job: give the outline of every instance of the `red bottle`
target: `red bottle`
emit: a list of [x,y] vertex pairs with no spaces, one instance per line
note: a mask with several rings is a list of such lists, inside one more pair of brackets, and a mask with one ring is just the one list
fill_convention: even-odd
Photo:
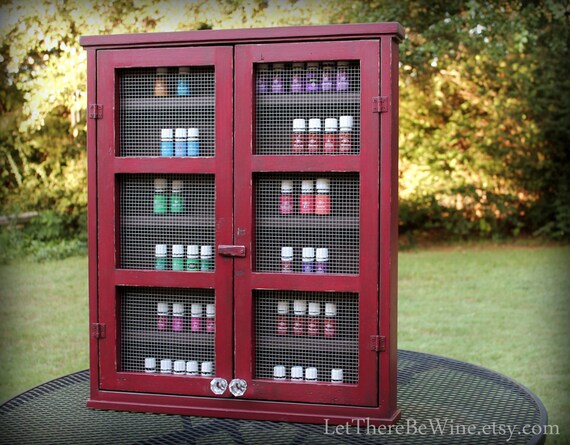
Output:
[[293,331],[294,336],[304,336],[306,333],[306,300],[294,300],[294,310]]
[[280,214],[284,215],[293,214],[294,210],[293,185],[293,181],[289,180],[283,180],[281,184],[280,207]]
[[294,154],[301,154],[305,151],[306,147],[306,126],[305,119],[294,119],[293,121],[292,144],[291,149]]
[[328,179],[324,178],[320,178],[316,180],[315,210],[315,214],[322,215],[330,215],[331,213],[330,183]]
[[317,302],[310,302],[309,305],[307,324],[307,336],[314,337],[320,336],[321,331],[320,308],[320,304]]
[[299,198],[299,214],[314,214],[315,202],[314,189],[312,180],[303,180],[301,187],[301,194]]
[[336,118],[326,118],[325,121],[325,132],[323,138],[323,152],[326,154],[334,154],[338,152],[338,122]]
[[288,335],[289,331],[288,322],[288,305],[289,305],[288,301],[279,301],[277,305],[276,329],[276,335]]
[[336,308],[336,304],[332,303],[325,303],[325,317],[323,325],[323,331],[324,337],[328,338],[332,338],[336,337],[337,333],[337,329],[336,316],[337,312]]
[[340,119],[339,144],[339,152],[344,154],[352,152],[352,146],[351,139],[353,124],[353,116],[341,116]]
[[306,151],[310,154],[319,154],[322,150],[322,142],[321,119],[309,119],[309,130],[307,140],[307,149]]

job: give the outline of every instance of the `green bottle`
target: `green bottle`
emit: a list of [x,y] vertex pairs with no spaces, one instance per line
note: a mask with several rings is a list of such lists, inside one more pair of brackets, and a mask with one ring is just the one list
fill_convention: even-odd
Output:
[[183,271],[184,269],[184,246],[182,245],[173,245],[172,248],[172,270],[175,271]]
[[167,268],[167,245],[165,244],[158,244],[156,245],[155,246],[155,270],[166,270]]
[[167,213],[168,207],[168,200],[166,192],[167,184],[167,180],[163,178],[155,178],[154,183],[153,209],[154,214],[163,214]]
[[200,249],[198,245],[188,245],[187,248],[186,271],[200,271],[200,256],[199,251]]
[[185,209],[185,205],[184,198],[182,194],[183,188],[183,180],[172,180],[172,192],[170,198],[170,213],[182,213]]

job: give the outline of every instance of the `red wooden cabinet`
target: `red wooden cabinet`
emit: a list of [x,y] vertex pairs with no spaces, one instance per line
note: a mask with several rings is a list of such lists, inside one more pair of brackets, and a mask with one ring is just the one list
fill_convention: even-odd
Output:
[[397,190],[398,44],[404,33],[397,23],[83,37],[88,54],[89,247],[90,253],[91,395],[87,405],[94,408],[307,422],[347,423],[364,418],[374,424],[395,422],[399,415],[396,403]]

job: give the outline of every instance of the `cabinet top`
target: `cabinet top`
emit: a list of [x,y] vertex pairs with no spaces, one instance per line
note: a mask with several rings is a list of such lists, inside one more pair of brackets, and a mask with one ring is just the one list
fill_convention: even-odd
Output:
[[223,44],[262,43],[334,40],[377,38],[384,35],[392,35],[400,42],[405,36],[404,28],[397,22],[378,23],[280,27],[221,30],[203,30],[151,33],[125,34],[84,36],[80,37],[80,44],[85,47],[94,47],[105,48],[151,46],[187,45]]

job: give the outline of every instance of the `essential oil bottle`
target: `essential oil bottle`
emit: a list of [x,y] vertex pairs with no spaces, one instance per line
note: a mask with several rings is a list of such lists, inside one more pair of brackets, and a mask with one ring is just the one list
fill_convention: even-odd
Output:
[[190,96],[190,67],[179,67],[178,73],[177,86],[177,96]]
[[172,180],[172,190],[170,198],[170,213],[182,213],[185,209],[185,205],[183,193],[184,182],[181,180]]
[[159,244],[155,245],[155,270],[159,270],[163,271],[167,269],[167,245],[165,244]]
[[167,213],[168,207],[168,199],[166,191],[167,187],[167,180],[164,178],[155,178],[154,181],[153,207],[153,213],[159,215]]
[[286,373],[285,366],[281,365],[275,365],[273,371],[273,379],[276,380],[285,380],[286,378]]
[[328,248],[316,248],[316,252],[315,273],[323,274],[328,273],[328,263],[329,257],[328,252]]
[[315,214],[320,215],[330,215],[331,213],[330,180],[325,178],[320,178],[316,180],[315,209]]
[[337,323],[336,318],[337,312],[337,308],[335,303],[325,303],[325,316],[323,324],[323,334],[325,338],[335,338],[337,335]]
[[307,336],[314,337],[320,336],[321,331],[320,308],[320,303],[316,302],[309,302],[308,314],[309,314],[307,321]]
[[198,303],[191,303],[191,332],[201,332],[203,328],[202,317],[202,304]]
[[291,369],[291,380],[294,381],[303,381],[303,367],[301,366],[292,366]]
[[158,302],[157,305],[157,330],[168,330],[169,312],[169,304],[166,302]]
[[293,214],[294,210],[293,185],[293,180],[282,180],[281,183],[281,193],[279,203],[279,210],[281,215],[288,215]]
[[172,331],[179,332],[184,331],[184,304],[180,303],[173,303],[172,320]]
[[299,197],[299,214],[314,214],[315,199],[314,190],[314,180],[302,180],[301,187],[301,194]]
[[318,380],[318,371],[316,367],[309,367],[305,369],[305,381],[308,382],[317,382]]
[[337,153],[338,149],[338,122],[336,118],[326,118],[325,121],[325,132],[323,138],[323,152],[326,154],[333,154]]
[[306,333],[306,316],[307,304],[306,300],[294,300],[294,308],[293,331],[293,335],[298,336],[304,336]]
[[306,131],[306,120],[301,118],[293,119],[292,138],[292,142],[291,151],[296,154],[303,153],[306,149],[306,138],[307,140]]
[[200,246],[196,245],[187,245],[186,271],[200,271]]
[[317,118],[312,118],[314,119],[309,119],[309,128],[307,140],[307,152],[311,154],[316,154],[320,152],[322,148],[322,138],[321,119]]
[[302,273],[313,273],[314,271],[315,253],[315,249],[312,247],[304,247],[302,250]]
[[289,301],[277,301],[277,314],[275,322],[275,331],[276,335],[288,335],[289,331],[289,323],[288,319]]
[[287,246],[283,246],[281,249],[281,273],[293,273],[293,262],[294,258],[293,251],[293,247]]
[[206,307],[206,332],[210,333],[214,333],[215,331],[215,304],[207,304]]
[[304,92],[305,84],[304,80],[305,72],[305,64],[303,63],[297,62],[292,64],[292,69],[290,85],[290,93],[300,93]]

